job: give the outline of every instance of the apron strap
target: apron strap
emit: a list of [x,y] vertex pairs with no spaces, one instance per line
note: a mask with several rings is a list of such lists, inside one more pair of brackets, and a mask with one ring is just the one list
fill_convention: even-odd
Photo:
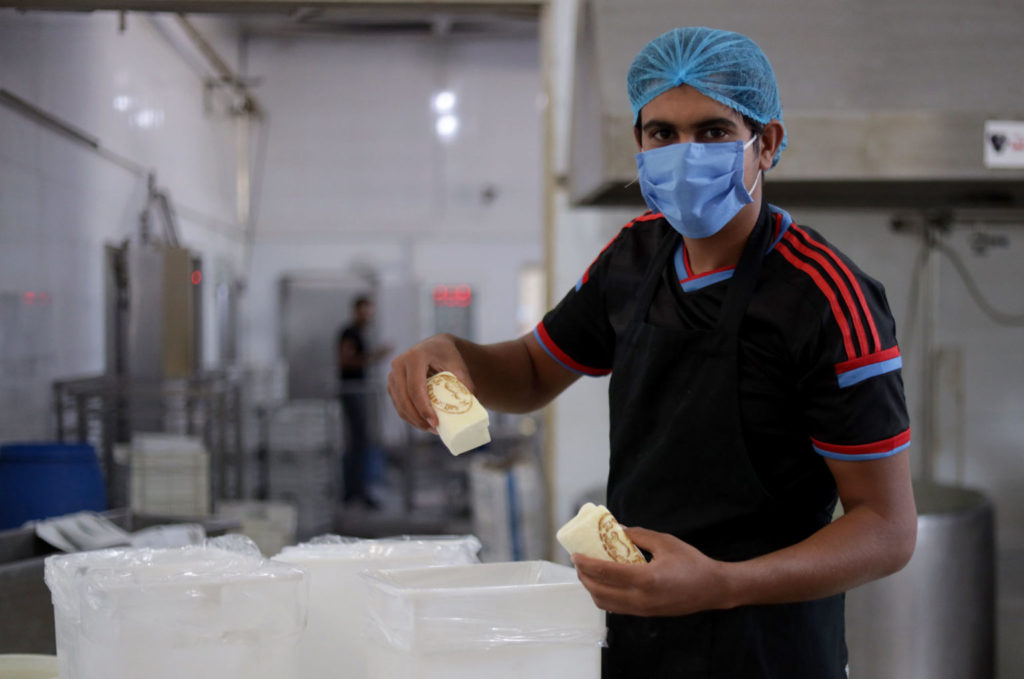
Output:
[[737,333],[759,279],[762,264],[772,231],[770,224],[767,202],[763,200],[760,214],[745,246],[730,282],[719,320],[718,326],[733,336]]
[[653,263],[648,269],[634,308],[634,322],[639,323],[645,322],[646,317],[654,298],[657,286],[661,279],[662,273],[673,255],[681,237],[673,228],[669,228],[657,247]]

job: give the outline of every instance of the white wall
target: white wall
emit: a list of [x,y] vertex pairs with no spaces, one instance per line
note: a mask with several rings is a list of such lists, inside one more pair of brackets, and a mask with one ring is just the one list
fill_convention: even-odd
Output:
[[[341,271],[358,266],[374,268],[392,283],[416,282],[428,293],[434,284],[471,284],[476,298],[476,340],[488,342],[516,335],[517,275],[521,266],[542,261],[542,179],[539,47],[536,37],[343,36],[294,38],[258,34],[247,40],[247,74],[261,80],[258,97],[270,110],[266,172],[258,207],[257,237],[246,305],[246,357],[254,363],[264,363],[277,357],[276,285],[282,274],[306,270]],[[459,129],[453,139],[441,140],[436,133],[432,97],[442,89],[455,93]],[[431,332],[423,323],[417,337],[392,337],[384,326],[380,334],[401,349]],[[387,309],[378,309],[378,318],[387,325]]]
[[[53,378],[101,372],[104,368],[103,291],[104,245],[137,235],[137,217],[144,203],[146,180],[4,106],[0,106],[0,297],[3,301],[0,357],[0,440],[50,436],[49,388]],[[0,87],[98,138],[103,147],[155,172],[159,186],[167,188],[178,207],[182,242],[203,256],[204,262],[240,267],[242,247],[234,222],[234,126],[229,120],[204,114],[201,77],[172,46],[173,26],[165,19],[154,21],[130,14],[125,32],[119,32],[116,14],[26,14],[0,9]],[[232,42],[216,23],[200,22],[220,48]],[[27,304],[26,292],[47,295],[43,304]],[[206,310],[213,309],[213,286],[207,286]]]

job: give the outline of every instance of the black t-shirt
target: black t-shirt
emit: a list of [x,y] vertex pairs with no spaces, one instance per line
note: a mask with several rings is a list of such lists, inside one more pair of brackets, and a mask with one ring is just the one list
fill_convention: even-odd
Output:
[[[353,324],[346,327],[339,333],[337,343],[339,358],[340,362],[340,350],[342,342],[346,341],[350,341],[354,343],[356,351],[356,355],[361,357],[365,356],[365,343],[362,332],[358,325]],[[338,373],[341,380],[365,380],[365,368],[361,366],[352,368],[342,368],[339,362]]]
[[[895,336],[895,325],[881,284],[867,275],[813,229],[796,225],[785,211],[770,205],[768,216],[773,233],[771,249],[765,257],[758,285],[740,330],[739,385],[743,434],[751,460],[769,492],[783,492],[808,484],[832,483],[822,456],[845,460],[866,460],[890,456],[909,447],[910,433],[901,375],[901,359]],[[588,375],[610,374],[618,340],[632,316],[635,296],[662,237],[673,228],[660,214],[647,213],[628,223],[602,251],[574,287],[535,329],[535,335],[550,356],[567,368]],[[679,328],[709,328],[717,318],[734,269],[726,268],[694,276],[690,271],[682,238],[674,257],[663,274],[648,317],[651,324]]]

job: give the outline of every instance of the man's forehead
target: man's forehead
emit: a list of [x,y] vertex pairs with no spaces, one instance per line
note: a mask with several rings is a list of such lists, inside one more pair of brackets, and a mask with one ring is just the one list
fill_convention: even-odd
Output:
[[669,120],[676,123],[696,124],[704,120],[730,121],[737,126],[743,125],[742,115],[733,109],[703,94],[689,85],[681,85],[666,91],[654,98],[641,109],[641,121],[658,119]]

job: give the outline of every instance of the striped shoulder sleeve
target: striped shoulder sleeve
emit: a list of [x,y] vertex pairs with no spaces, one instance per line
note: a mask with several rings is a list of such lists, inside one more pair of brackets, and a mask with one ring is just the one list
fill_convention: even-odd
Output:
[[813,334],[807,340],[801,385],[806,420],[811,428],[811,445],[820,454],[834,459],[851,460],[869,460],[893,455],[907,448],[910,442],[910,431],[901,375],[902,359],[896,338],[895,325],[882,284],[864,273],[842,253],[812,229],[793,224],[775,246],[776,251],[806,280],[810,296],[819,303],[809,305],[816,318]]

